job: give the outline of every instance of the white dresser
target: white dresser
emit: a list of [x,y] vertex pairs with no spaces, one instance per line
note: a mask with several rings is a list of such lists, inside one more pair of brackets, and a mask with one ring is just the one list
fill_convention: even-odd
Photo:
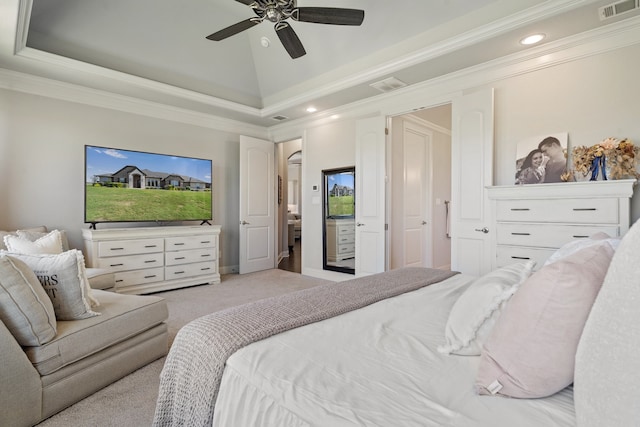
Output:
[[523,260],[535,260],[539,269],[549,257],[557,249],[569,241],[588,237],[598,232],[604,232],[613,237],[621,236],[628,231],[630,224],[630,198],[632,197],[635,180],[617,180],[510,186],[502,186],[488,187],[488,194],[492,204],[494,221],[491,232],[494,252],[492,269]]
[[200,284],[220,282],[218,259],[220,226],[202,226],[142,227],[138,228],[100,229],[82,229],[85,243],[87,267],[107,268],[115,273],[115,291],[121,293],[140,294],[172,289]]
[[353,218],[345,219],[336,219],[328,218],[326,221],[326,240],[327,262],[335,262],[355,257],[355,221]]

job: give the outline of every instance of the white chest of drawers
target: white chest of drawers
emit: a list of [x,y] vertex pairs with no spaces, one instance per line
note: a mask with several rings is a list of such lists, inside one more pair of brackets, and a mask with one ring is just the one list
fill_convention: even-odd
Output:
[[326,238],[327,262],[336,262],[355,257],[355,219],[326,219]]
[[618,180],[513,186],[502,186],[488,187],[488,192],[493,208],[493,227],[492,240],[494,251],[492,268],[496,268],[522,260],[535,260],[538,268],[542,266],[548,257],[564,244],[570,241],[588,237],[598,232],[604,232],[613,237],[621,236],[628,231],[630,224],[630,198],[632,197],[635,180]]
[[119,229],[83,230],[85,245],[87,266],[109,269],[115,273],[115,291],[121,293],[140,294],[172,289],[200,284],[220,282],[218,259],[220,226],[186,226],[130,228]]

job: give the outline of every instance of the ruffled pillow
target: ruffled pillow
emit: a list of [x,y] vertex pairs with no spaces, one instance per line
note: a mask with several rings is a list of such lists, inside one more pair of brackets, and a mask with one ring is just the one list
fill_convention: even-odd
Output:
[[458,299],[452,308],[445,329],[446,344],[438,347],[438,352],[461,355],[480,355],[482,346],[488,337],[494,324],[510,298],[516,291],[521,283],[531,275],[535,265],[535,261],[528,261],[513,264],[497,269],[474,281]]
[[28,254],[58,254],[63,252],[63,248],[61,234],[58,230],[54,230],[33,240],[32,240],[18,234],[16,235],[8,235],[4,236],[4,242],[8,252]]

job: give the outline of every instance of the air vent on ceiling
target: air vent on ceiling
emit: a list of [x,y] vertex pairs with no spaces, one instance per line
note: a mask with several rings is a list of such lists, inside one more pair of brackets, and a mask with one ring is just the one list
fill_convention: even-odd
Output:
[[406,83],[394,77],[390,77],[383,80],[376,82],[370,84],[370,86],[384,93],[399,89],[408,85]]
[[281,121],[289,119],[288,118],[288,117],[281,115],[276,115],[278,116],[273,116],[272,119],[277,121]]
[[623,0],[599,8],[598,13],[600,20],[605,20],[634,10],[640,8],[640,0]]

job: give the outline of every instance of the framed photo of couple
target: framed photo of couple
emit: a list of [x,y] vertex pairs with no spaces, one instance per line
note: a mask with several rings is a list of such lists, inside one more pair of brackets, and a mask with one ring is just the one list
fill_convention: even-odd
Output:
[[523,140],[517,144],[516,153],[516,163],[515,184],[520,185],[563,182],[562,175],[566,172],[567,166],[567,154],[568,133],[563,133],[549,134],[528,138]]

